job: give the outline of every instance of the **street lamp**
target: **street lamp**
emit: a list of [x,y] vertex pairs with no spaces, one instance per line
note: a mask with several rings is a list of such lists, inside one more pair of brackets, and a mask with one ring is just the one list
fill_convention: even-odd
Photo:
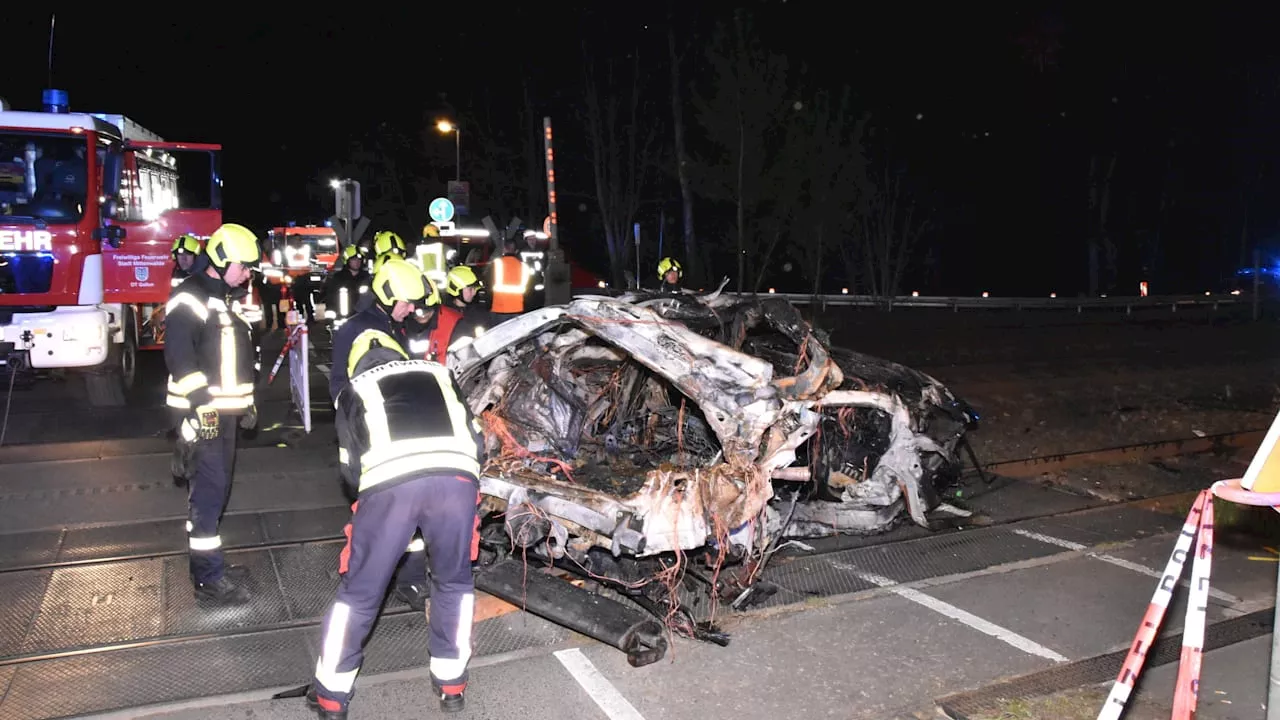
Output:
[[455,136],[456,162],[456,180],[461,181],[460,173],[461,169],[460,162],[460,128],[455,124],[447,120],[439,120],[436,125],[437,130],[443,134],[453,133]]

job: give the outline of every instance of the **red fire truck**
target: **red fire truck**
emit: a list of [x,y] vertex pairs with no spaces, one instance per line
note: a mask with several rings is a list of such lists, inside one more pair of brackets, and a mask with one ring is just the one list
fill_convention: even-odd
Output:
[[263,273],[268,282],[279,284],[290,284],[293,278],[308,272],[321,279],[332,271],[339,254],[339,244],[336,231],[329,227],[319,226],[291,226],[271,228],[264,245]]
[[163,308],[170,292],[172,240],[185,232],[205,238],[222,223],[218,144],[168,142],[121,115],[71,112],[65,91],[45,90],[43,112],[10,111],[0,106],[0,360],[10,372],[63,368],[84,370],[91,404],[120,405],[135,381],[137,352],[163,347]]

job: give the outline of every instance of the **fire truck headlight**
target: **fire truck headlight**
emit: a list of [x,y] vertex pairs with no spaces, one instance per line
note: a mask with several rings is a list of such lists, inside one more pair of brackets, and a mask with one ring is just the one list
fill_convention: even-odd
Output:
[[281,265],[283,260],[283,256],[280,250],[277,249],[272,251],[271,259],[272,265]]

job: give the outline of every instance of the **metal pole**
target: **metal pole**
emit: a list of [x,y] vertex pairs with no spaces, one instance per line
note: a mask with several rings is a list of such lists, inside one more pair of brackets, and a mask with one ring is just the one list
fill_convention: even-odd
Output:
[[455,136],[456,160],[456,180],[460,182],[461,178],[460,144],[460,128],[456,125],[454,126]]
[[550,117],[544,117],[543,121],[544,133],[544,141],[548,203],[549,226],[548,230],[549,238],[549,249],[553,252],[558,251],[558,219],[556,205],[555,174],[554,169],[554,157],[552,141],[552,129]]
[[635,256],[636,280],[636,288],[638,291],[641,287],[641,269],[640,246],[640,223],[636,222],[633,226]]
[[[1273,626],[1269,680],[1266,709],[1266,720],[1280,720],[1280,633],[1274,631],[1276,621],[1280,623],[1280,603],[1277,603],[1273,618]],[[1277,583],[1276,598],[1280,600],[1280,572],[1277,572]]]

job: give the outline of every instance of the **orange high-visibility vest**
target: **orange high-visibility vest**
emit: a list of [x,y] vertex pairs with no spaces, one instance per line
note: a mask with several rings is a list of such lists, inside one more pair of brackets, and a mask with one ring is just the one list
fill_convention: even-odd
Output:
[[505,314],[522,313],[524,309],[524,295],[528,280],[527,268],[516,256],[505,256],[494,260],[491,312]]

